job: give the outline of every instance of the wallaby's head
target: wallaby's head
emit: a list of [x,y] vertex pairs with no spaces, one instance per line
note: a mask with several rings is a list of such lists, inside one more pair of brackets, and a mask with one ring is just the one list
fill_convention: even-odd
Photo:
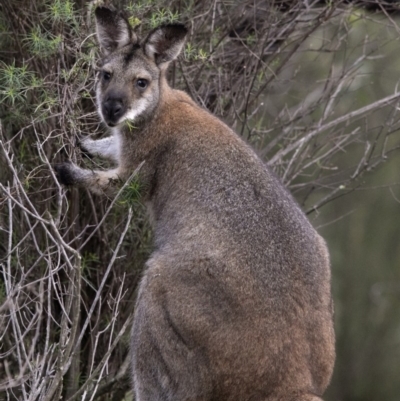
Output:
[[173,60],[178,56],[183,46],[187,30],[182,24],[164,25],[152,30],[142,42],[132,30],[127,19],[117,12],[105,7],[99,7],[95,9],[97,37],[104,56],[102,60],[98,78],[96,94],[99,113],[106,124],[111,127],[116,126],[126,120],[132,120],[145,119],[150,117],[159,103],[160,95],[160,80],[169,64]]

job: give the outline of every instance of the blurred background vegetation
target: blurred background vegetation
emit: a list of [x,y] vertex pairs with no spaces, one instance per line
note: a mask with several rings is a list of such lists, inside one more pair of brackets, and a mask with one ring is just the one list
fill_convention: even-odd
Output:
[[[187,23],[190,33],[183,55],[170,70],[170,84],[187,91],[199,103],[223,119],[251,143],[287,185],[320,233],[326,238],[331,252],[336,317],[337,359],[333,381],[325,397],[326,401],[397,401],[400,393],[400,219],[399,156],[400,134],[398,79],[400,67],[400,5],[395,1],[335,1],[143,0],[112,2],[116,8],[124,9],[140,35],[162,23],[180,21]],[[93,11],[97,2],[61,0],[2,0],[0,12],[0,400],[97,400],[130,400],[128,345],[135,291],[145,261],[151,250],[151,231],[134,180],[119,199],[104,199],[82,191],[61,189],[55,178],[50,165],[68,158],[90,167],[104,162],[83,157],[74,145],[81,135],[107,135],[97,116],[93,97],[98,51],[94,36]]]

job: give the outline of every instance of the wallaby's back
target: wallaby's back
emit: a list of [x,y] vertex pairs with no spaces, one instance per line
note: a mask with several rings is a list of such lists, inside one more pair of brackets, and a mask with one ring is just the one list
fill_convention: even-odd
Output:
[[164,139],[157,158],[152,184],[151,202],[155,221],[155,236],[156,248],[142,282],[137,307],[137,317],[133,335],[134,371],[138,382],[163,384],[162,392],[172,391],[171,397],[177,399],[239,400],[244,399],[307,399],[310,394],[321,395],[330,380],[334,357],[329,261],[326,246],[290,195],[256,155],[242,140],[220,121],[195,105],[181,93],[169,90],[158,117],[149,128],[146,140],[152,140],[152,136]]

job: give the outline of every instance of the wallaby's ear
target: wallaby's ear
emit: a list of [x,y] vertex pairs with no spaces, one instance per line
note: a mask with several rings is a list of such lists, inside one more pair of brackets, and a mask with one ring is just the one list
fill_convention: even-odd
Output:
[[187,32],[187,28],[181,24],[172,24],[158,27],[149,34],[144,43],[144,51],[147,56],[154,59],[155,63],[162,69],[166,68],[170,62],[176,58],[182,50]]
[[96,29],[98,41],[104,53],[107,54],[130,43],[130,42],[137,41],[137,36],[133,33],[131,28],[127,19],[118,12],[105,7],[97,7],[95,11],[96,21]]

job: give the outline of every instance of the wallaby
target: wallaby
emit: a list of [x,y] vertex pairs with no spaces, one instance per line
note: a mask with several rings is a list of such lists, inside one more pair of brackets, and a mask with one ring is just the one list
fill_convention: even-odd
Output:
[[328,248],[289,193],[251,148],[223,122],[199,106],[186,93],[170,88],[166,79],[167,66],[180,54],[188,30],[181,24],[164,25],[152,30],[144,40],[139,40],[122,14],[105,7],[98,7],[95,12],[98,38],[103,54],[96,90],[99,115],[113,135],[101,140],[83,139],[81,145],[84,150],[113,160],[118,167],[109,171],[88,171],[68,162],[55,167],[60,183],[83,186],[97,193],[113,194],[141,163],[138,176],[144,187],[143,198],[147,205],[154,225],[154,250],[148,262],[139,287],[131,343],[133,382],[136,401],[228,401],[318,401],[330,381],[335,357]]

